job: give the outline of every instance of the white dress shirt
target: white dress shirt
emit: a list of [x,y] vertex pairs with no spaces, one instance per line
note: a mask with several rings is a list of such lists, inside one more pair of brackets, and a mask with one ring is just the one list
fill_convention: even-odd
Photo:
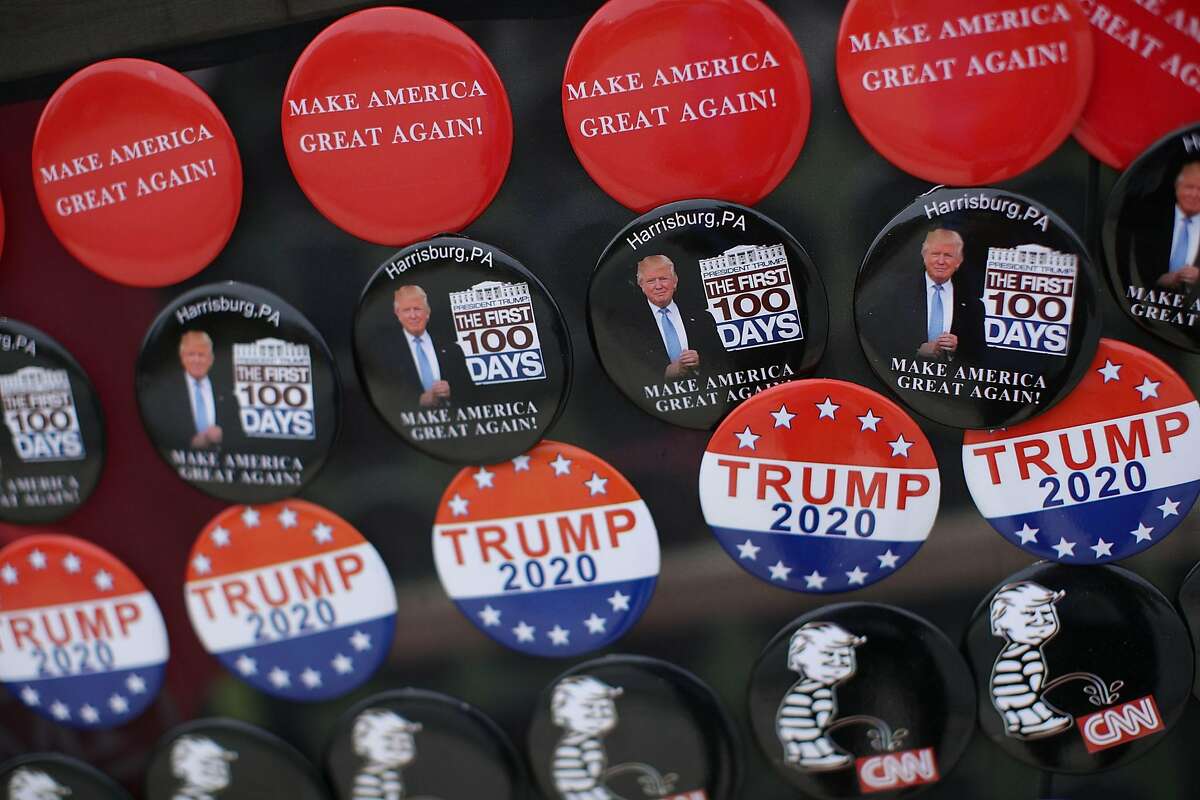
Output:
[[[941,297],[943,314],[943,327],[941,333],[946,333],[951,331],[955,306],[954,301],[954,288],[951,280],[947,280],[942,285]],[[927,299],[927,307],[926,328],[927,332],[932,313],[934,298],[938,294],[935,290],[936,283],[926,272],[925,276]]]
[[[440,366],[429,334],[427,330],[419,337],[413,335],[406,330],[404,332],[410,348],[410,352],[418,377],[420,372],[417,350],[418,346],[423,350],[429,363],[433,381],[441,380]],[[417,338],[421,338],[421,344],[417,343]]]
[[204,405],[209,427],[217,424],[214,400],[211,383],[207,375],[199,379],[194,378],[185,372],[185,378],[194,427],[197,434],[208,428],[201,428],[199,424],[199,417],[196,406],[196,386],[199,385],[201,398]]
[[1195,264],[1197,257],[1197,250],[1200,245],[1200,215],[1187,217],[1177,204],[1175,210],[1175,223],[1171,240],[1171,249],[1172,253],[1175,244],[1181,234],[1181,229],[1187,229],[1187,261],[1177,269],[1187,265]]
[[[681,315],[676,303],[673,301],[664,307],[668,310],[667,318],[675,330],[679,341],[681,352],[689,349],[687,333],[683,325]],[[666,349],[666,338],[663,333],[661,308],[648,300],[648,305],[653,315],[656,327]]]

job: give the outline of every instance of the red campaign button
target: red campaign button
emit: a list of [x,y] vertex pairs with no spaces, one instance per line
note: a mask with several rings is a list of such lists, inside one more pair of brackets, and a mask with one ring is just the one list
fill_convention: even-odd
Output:
[[[1027,171],[1054,151],[1071,132],[1087,98],[1093,71],[1093,45],[1087,19],[1075,2],[1027,2],[1019,6],[1011,0],[978,0],[969,4],[929,0],[895,0],[885,3],[851,0],[843,17],[836,46],[838,79],[846,108],[867,141],[895,166],[928,181],[954,185],[975,185],[1000,181]],[[1013,113],[1019,107],[1031,109],[1029,113]]]
[[44,109],[33,142],[32,173],[39,202],[50,227],[66,249],[85,266],[109,280],[132,286],[166,286],[191,277],[209,264],[226,245],[239,214],[242,192],[242,167],[232,132],[214,102],[190,79],[157,63],[136,59],[117,59],[96,63],[76,73],[55,92]]
[[1200,8],[1197,2],[1172,3],[1167,0],[1079,0],[1094,31],[1095,67],[1092,90],[1074,134],[1088,152],[1113,168],[1124,169],[1144,150],[1168,133],[1200,118],[1200,46],[1197,42]]
[[802,53],[783,22],[757,0],[613,0],[601,8],[584,27],[567,61],[562,96],[564,120],[574,152],[590,176],[614,199],[639,212],[676,200],[707,197],[751,205],[773,190],[792,167],[806,138],[810,118],[811,100],[808,75]]
[[378,244],[405,245],[446,230],[461,230],[483,212],[501,186],[509,164],[512,145],[512,119],[505,88],[487,56],[464,32],[439,17],[411,9],[384,7],[357,12],[332,23],[313,40],[297,60],[285,89],[280,119],[285,151],[297,182],[318,211],[347,232]]

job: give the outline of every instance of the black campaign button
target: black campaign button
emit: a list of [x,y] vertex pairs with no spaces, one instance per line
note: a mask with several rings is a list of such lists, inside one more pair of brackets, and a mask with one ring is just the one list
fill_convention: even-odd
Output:
[[601,363],[618,388],[641,409],[665,421],[690,428],[710,429],[737,404],[764,388],[809,374],[825,350],[829,311],[824,286],[807,252],[787,231],[767,217],[741,205],[708,200],[693,200],[661,206],[633,221],[616,236],[603,253],[592,276],[588,293],[589,328]]
[[88,764],[69,757],[54,753],[35,753],[21,756],[0,765],[0,792],[10,800],[52,800],[69,797],[79,800],[130,800],[130,795],[109,777]]
[[243,283],[227,282],[195,288],[178,297],[161,312],[147,333],[137,364],[137,392],[143,423],[163,459],[184,480],[207,494],[233,502],[264,503],[292,496],[317,474],[335,440],[340,419],[340,387],[333,358],[321,334],[298,310],[271,292]]
[[330,740],[326,755],[326,767],[339,800],[360,800],[364,798],[436,798],[440,800],[515,800],[526,795],[526,779],[519,758],[506,736],[489,718],[465,702],[440,694],[412,688],[381,693],[361,701],[342,716]]
[[1093,267],[1082,241],[1057,215],[1027,197],[991,188],[937,189],[919,197],[888,224],[870,247],[858,275],[854,300],[856,325],[865,356],[875,373],[910,408],[934,421],[960,428],[997,428],[1028,419],[1064,398],[1083,375],[1096,349],[1100,328]]
[[975,612],[963,644],[976,679],[980,726],[1003,751],[1038,768],[1065,773],[1087,773],[1127,763],[1154,747],[1181,716],[1192,685],[1194,656],[1185,625],[1166,599],[1153,585],[1126,569],[1107,565],[1080,567],[1041,562],[1012,575],[989,593]]
[[634,656],[611,656],[579,664],[559,677],[543,691],[533,716],[528,743],[533,772],[545,796],[559,800],[606,800],[619,797],[649,797],[667,800],[732,800],[738,780],[737,747],[731,725],[710,688],[692,674],[661,660]]
[[22,523],[44,523],[67,517],[87,499],[99,479],[104,459],[105,442],[103,419],[96,392],[81,366],[58,342],[30,325],[0,317],[0,396],[7,435],[0,433],[0,520]]
[[146,800],[202,800],[207,797],[225,800],[259,800],[266,797],[277,797],[292,800],[327,800],[328,795],[320,776],[312,764],[290,745],[267,731],[236,720],[220,718],[193,720],[169,731],[159,742],[151,758],[145,780]]
[[970,671],[950,640],[926,620],[895,607],[868,603],[844,603],[816,609],[791,622],[770,641],[755,666],[748,696],[751,724],[760,747],[777,771],[809,797],[844,798],[885,791],[906,797],[940,780],[950,771],[966,747],[975,724],[975,690]]
[[511,256],[488,244],[456,236],[442,236],[404,248],[380,266],[363,291],[354,321],[354,351],[360,378],[378,414],[409,444],[428,455],[457,464],[495,463],[522,454],[538,442],[560,413],[570,384],[571,364],[570,344],[563,315],[540,280]]
[[[1180,589],[1179,596],[1179,605],[1190,632],[1195,654],[1200,660],[1200,564],[1196,564],[1191,570],[1186,577]],[[1200,673],[1194,676],[1193,693],[1200,699]]]
[[1110,283],[1119,305],[1138,325],[1173,345],[1200,353],[1200,169],[1200,125],[1192,125],[1167,135],[1149,148],[1124,172],[1110,194],[1101,237]]

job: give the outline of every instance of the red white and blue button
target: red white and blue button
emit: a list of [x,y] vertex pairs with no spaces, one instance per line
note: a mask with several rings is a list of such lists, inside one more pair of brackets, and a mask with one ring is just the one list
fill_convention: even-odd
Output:
[[293,700],[318,701],[340,696],[365,682],[386,659],[394,631],[396,608],[394,587],[379,553],[347,522],[325,508],[301,500],[293,499],[268,505],[229,507],[202,530],[190,553],[184,595],[192,625],[205,648],[238,678],[268,694]]
[[1098,564],[1125,558],[1153,546],[1182,522],[1200,492],[1200,405],[1184,380],[1164,362],[1144,350],[1116,340],[1102,339],[1087,375],[1061,403],[1027,423],[994,431],[969,431],[964,435],[963,460],[967,484],[980,512],[1006,540],[1044,559],[1073,564]]
[[646,505],[632,485],[608,463],[581,448],[545,440],[526,453],[500,464],[462,469],[441,498],[433,532],[434,559],[444,589],[462,613],[486,635],[512,649],[539,656],[570,657],[586,653],[616,641],[637,622],[650,601],[659,573],[660,554],[656,528]]
[[79,538],[62,535],[37,535],[21,538],[0,551],[0,681],[30,710],[57,723],[80,729],[101,729],[119,726],[138,716],[153,702],[161,687],[169,649],[166,628],[157,603],[134,573],[108,552]]
[[935,456],[925,435],[911,417],[892,401],[857,384],[827,379],[788,382],[757,394],[738,406],[713,434],[700,465],[699,492],[703,514],[722,548],[744,569],[767,583],[800,592],[827,593],[855,590],[886,578],[904,565],[922,545],[934,523],[940,499],[940,480]]

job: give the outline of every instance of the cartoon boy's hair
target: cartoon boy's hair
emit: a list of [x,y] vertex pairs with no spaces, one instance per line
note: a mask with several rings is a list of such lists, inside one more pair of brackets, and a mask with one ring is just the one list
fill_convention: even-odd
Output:
[[843,647],[856,647],[866,643],[866,637],[858,637],[835,623],[821,621],[805,623],[792,635],[789,643],[788,656],[789,661],[800,652],[811,647],[822,647],[826,648]]
[[1022,581],[1002,586],[992,598],[990,609],[991,626],[993,635],[1004,635],[999,623],[1001,618],[1009,608],[1022,608],[1035,607],[1055,603],[1065,595],[1064,591],[1052,591],[1034,581]]
[[365,744],[380,729],[396,728],[411,734],[422,731],[422,724],[412,722],[395,712],[385,709],[376,708],[367,710],[358,715],[352,729],[352,741],[355,754],[364,755]]
[[570,727],[570,715],[567,713],[569,709],[582,702],[606,698],[611,699],[621,696],[623,690],[618,687],[613,687],[591,676],[570,676],[559,682],[554,689],[551,700],[552,721],[559,727]]

